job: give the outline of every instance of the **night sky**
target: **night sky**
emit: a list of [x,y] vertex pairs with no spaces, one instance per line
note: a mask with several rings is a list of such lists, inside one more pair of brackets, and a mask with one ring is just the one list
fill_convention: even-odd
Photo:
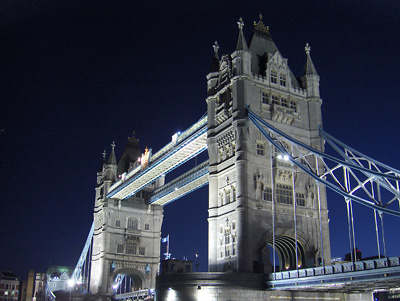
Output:
[[[92,222],[96,177],[104,150],[110,153],[110,144],[115,140],[117,157],[122,153],[128,138],[134,129],[143,149],[147,146],[155,152],[168,143],[175,132],[185,130],[206,112],[206,78],[213,54],[213,44],[216,39],[220,46],[220,55],[233,52],[238,32],[236,23],[241,16],[245,22],[244,33],[248,40],[260,12],[277,46],[296,76],[301,75],[305,61],[304,47],[307,41],[311,47],[311,56],[320,77],[324,129],[344,142],[378,160],[400,169],[399,148],[400,144],[399,101],[400,76],[399,1],[250,1],[143,1],[1,0],[0,5],[0,203],[0,270],[11,269],[21,278],[27,278],[28,269],[44,272],[49,264],[75,266]],[[200,255],[200,270],[207,271],[207,226],[208,186],[165,207],[162,236],[170,235],[172,256],[178,258],[185,256],[193,260],[197,250]],[[345,205],[342,197],[329,194],[330,224],[332,257],[339,257],[349,252]],[[367,256],[377,255],[372,212],[355,204],[355,213],[357,247]],[[400,255],[400,242],[398,238],[399,218],[384,216],[388,256]]]

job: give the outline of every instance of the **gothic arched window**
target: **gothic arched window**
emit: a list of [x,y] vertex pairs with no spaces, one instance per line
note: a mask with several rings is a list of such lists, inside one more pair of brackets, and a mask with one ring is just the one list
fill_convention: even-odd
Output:
[[128,229],[137,230],[138,230],[138,221],[137,219],[133,217],[129,217],[128,219],[127,226]]

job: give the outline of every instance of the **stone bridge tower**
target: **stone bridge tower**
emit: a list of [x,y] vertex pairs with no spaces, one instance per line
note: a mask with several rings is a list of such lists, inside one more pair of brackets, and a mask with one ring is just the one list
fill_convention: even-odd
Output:
[[318,187],[314,180],[292,167],[290,163],[274,149],[246,117],[246,106],[275,127],[297,139],[319,150],[323,150],[323,142],[318,134],[318,128],[322,126],[321,107],[322,101],[319,94],[319,78],[310,56],[310,46],[306,46],[306,62],[303,75],[297,80],[288,66],[288,60],[282,56],[272,39],[268,28],[263,24],[261,14],[260,21],[254,23],[254,30],[248,45],[244,37],[242,20],[238,21],[239,32],[235,49],[232,54],[219,56],[217,42],[214,46],[215,53],[210,72],[207,76],[208,134],[208,148],[210,163],[209,192],[209,272],[226,272],[261,273],[276,270],[303,268],[330,262],[330,247],[326,192],[324,187]]
[[116,200],[106,198],[107,193],[113,184],[131,170],[141,165],[140,160],[149,154],[148,149],[142,156],[137,138],[133,135],[128,141],[125,149],[117,163],[114,151],[114,143],[107,163],[105,159],[105,152],[102,166],[97,174],[97,184],[95,198],[93,243],[90,288],[91,293],[101,296],[110,296],[113,292],[113,286],[118,275],[123,275],[125,280],[129,279],[127,291],[131,291],[146,288],[155,288],[155,278],[158,271],[160,251],[160,239],[163,216],[163,207],[156,205],[147,205],[144,200],[155,188],[164,184],[164,177],[160,178],[155,182],[136,194],[124,200]]

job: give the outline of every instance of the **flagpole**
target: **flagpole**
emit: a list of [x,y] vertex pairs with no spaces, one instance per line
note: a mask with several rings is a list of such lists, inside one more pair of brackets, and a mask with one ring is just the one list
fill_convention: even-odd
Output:
[[167,236],[167,253],[166,251],[167,254],[166,256],[168,260],[169,258],[169,233]]

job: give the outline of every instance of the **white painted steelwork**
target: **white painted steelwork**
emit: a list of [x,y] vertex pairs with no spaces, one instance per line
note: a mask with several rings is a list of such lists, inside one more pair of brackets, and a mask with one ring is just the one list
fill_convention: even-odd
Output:
[[164,175],[197,155],[207,149],[207,115],[187,130],[178,136],[176,142],[171,142],[154,155],[152,157],[148,167],[141,171],[137,168],[129,173],[127,175],[124,181],[121,180],[117,182],[111,187],[107,197],[121,200],[129,197],[142,189],[149,184],[153,182],[162,175]]
[[156,190],[150,198],[149,203],[152,204],[165,205],[176,200],[183,196],[192,192],[203,186],[208,184],[209,166],[209,162],[208,160],[204,162],[176,179]]

